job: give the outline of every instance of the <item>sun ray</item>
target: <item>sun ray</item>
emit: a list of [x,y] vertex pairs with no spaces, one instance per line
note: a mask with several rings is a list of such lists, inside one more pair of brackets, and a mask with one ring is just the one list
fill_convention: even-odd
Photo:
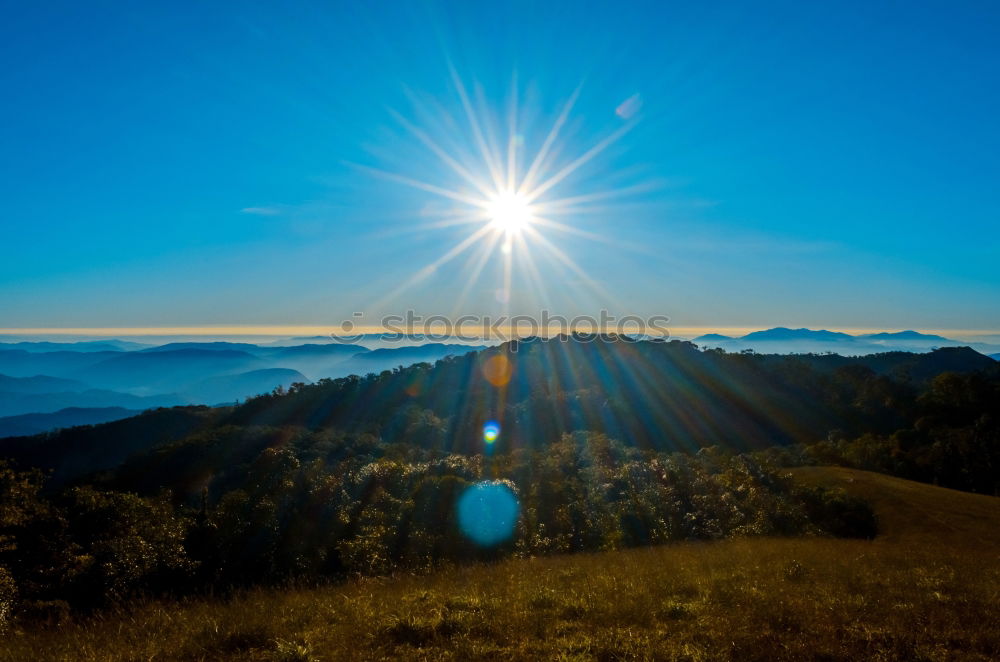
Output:
[[474,243],[485,234],[491,231],[490,226],[483,226],[472,234],[453,247],[442,256],[419,270],[408,279],[384,297],[376,302],[373,307],[377,309],[386,304],[403,292],[431,275],[440,267],[458,255]]
[[494,186],[499,188],[502,183],[500,168],[486,142],[483,132],[477,119],[465,87],[453,66],[450,67],[453,82],[457,90],[468,120],[472,129],[475,141],[480,150],[482,156],[493,181]]
[[461,177],[484,194],[489,194],[489,189],[482,182],[451,156],[423,131],[398,114],[393,112],[399,122],[410,131],[419,140],[440,158]]
[[516,191],[515,187],[517,167],[517,103],[518,97],[517,92],[516,73],[512,82],[511,99],[508,114],[507,168],[507,172],[506,191]]
[[549,219],[545,217],[536,215],[533,219],[533,223],[592,240],[600,242],[607,242],[608,238],[602,235],[580,229],[570,225]]
[[439,221],[422,223],[411,223],[389,229],[386,229],[367,235],[374,238],[380,238],[399,237],[403,236],[423,233],[429,230],[438,230],[482,223],[482,215],[470,215],[467,213],[459,217],[447,218]]
[[542,306],[549,306],[551,301],[545,284],[545,280],[538,269],[525,238],[523,234],[516,237],[515,241],[518,245],[517,254],[519,260],[523,261],[528,274],[527,282],[537,291],[539,302]]
[[563,180],[572,173],[609,147],[631,130],[635,123],[631,123],[622,127],[595,145],[582,155],[563,168],[551,177],[525,195],[528,199],[533,201]]
[[513,246],[514,236],[509,233],[504,239],[505,243],[502,248],[503,258],[503,282],[500,299],[503,306],[503,311],[505,315],[509,313],[512,295],[511,289],[512,281],[513,251]]
[[651,183],[642,183],[631,186],[566,197],[535,203],[538,207],[546,213],[554,213],[554,210],[568,209],[573,210],[573,205],[584,204],[611,199],[630,196],[655,190],[655,185]]
[[497,166],[498,178],[494,185],[497,190],[503,190],[505,183],[505,165],[504,161],[505,149],[503,142],[498,136],[498,131],[503,127],[500,121],[491,121],[492,115],[489,110],[492,104],[487,100],[484,89],[477,83],[475,87],[475,99],[483,118],[481,125],[483,130],[485,141]]
[[482,200],[469,195],[464,194],[408,177],[369,166],[345,161],[347,165],[382,178],[398,182],[411,187],[474,206],[482,206]]
[[531,164],[521,183],[518,192],[523,194],[527,188],[533,186],[534,177],[541,167],[552,146],[557,138],[571,111],[580,93],[581,87],[577,87],[563,108],[560,114],[556,120]]
[[481,274],[488,262],[487,258],[493,251],[502,236],[498,233],[495,233],[487,238],[478,254],[478,258],[470,258],[470,262],[474,263],[473,269],[466,281],[456,300],[451,312],[452,317],[457,316],[461,311],[467,297],[469,293],[476,284]]
[[587,231],[541,216],[534,216],[534,224],[553,229],[560,232],[577,236],[609,246],[620,248],[634,253],[659,255],[660,251],[655,251],[648,246],[619,239],[609,236]]
[[607,290],[596,281],[560,249],[551,242],[542,234],[534,228],[529,226],[526,230],[538,243],[544,247],[560,262],[568,268],[584,282],[591,286],[599,296],[609,301],[613,298]]

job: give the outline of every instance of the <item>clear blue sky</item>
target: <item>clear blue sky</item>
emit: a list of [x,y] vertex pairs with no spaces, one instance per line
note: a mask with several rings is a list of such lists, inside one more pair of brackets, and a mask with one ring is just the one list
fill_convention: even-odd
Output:
[[[424,314],[451,312],[479,259],[486,263],[459,312],[497,313],[503,258],[499,250],[480,257],[477,246],[389,301],[384,296],[468,235],[473,226],[425,227],[448,200],[373,173],[368,167],[456,190],[466,186],[408,127],[423,131],[469,168],[481,165],[450,69],[470,88],[481,87],[476,113],[500,132],[516,88],[520,159],[532,158],[568,97],[580,89],[549,174],[627,124],[632,129],[550,191],[557,198],[614,190],[623,194],[559,220],[605,241],[545,230],[545,235],[587,275],[574,272],[526,236],[538,276],[515,263],[509,309],[530,314],[543,305],[570,316],[608,306],[614,313],[668,314],[679,327],[805,326],[847,328],[1000,329],[1000,5],[991,2],[569,3],[183,3],[9,3],[0,22],[0,258],[0,328],[334,324],[357,310],[373,316],[414,308]],[[633,98],[628,121],[614,111]]]

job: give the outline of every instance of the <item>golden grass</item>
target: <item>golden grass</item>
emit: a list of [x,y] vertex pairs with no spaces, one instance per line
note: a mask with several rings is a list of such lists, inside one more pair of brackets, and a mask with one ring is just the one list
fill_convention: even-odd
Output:
[[799,481],[842,485],[855,493],[871,497],[887,535],[872,542],[822,539],[747,539],[527,560],[441,570],[430,575],[358,580],[324,588],[251,591],[226,601],[155,602],[52,629],[12,632],[0,647],[0,660],[132,661],[147,660],[311,660],[389,659],[448,660],[722,660],[987,660],[1000,658],[999,500],[848,470],[813,468],[796,471]]
[[924,542],[934,545],[944,544],[950,547],[960,547],[1000,553],[1000,498],[972,494],[870,472],[838,467],[801,467],[790,470],[796,480],[802,484],[841,488],[868,501],[872,506],[879,520],[879,542],[914,544]]

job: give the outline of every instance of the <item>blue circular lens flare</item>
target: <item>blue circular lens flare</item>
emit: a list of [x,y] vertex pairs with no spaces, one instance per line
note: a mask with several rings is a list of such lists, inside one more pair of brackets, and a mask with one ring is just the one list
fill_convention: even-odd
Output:
[[519,513],[519,503],[512,489],[506,483],[498,481],[493,482],[485,481],[469,486],[461,495],[457,503],[458,522],[463,535],[482,547],[492,547],[512,538]]
[[493,444],[498,438],[500,434],[500,425],[494,421],[488,421],[483,428],[483,435],[484,441],[488,444]]

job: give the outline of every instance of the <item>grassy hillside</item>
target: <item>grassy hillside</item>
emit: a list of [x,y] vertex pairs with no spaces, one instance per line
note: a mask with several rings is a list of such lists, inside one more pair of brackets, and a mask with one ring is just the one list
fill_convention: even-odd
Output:
[[879,520],[879,541],[888,543],[946,545],[950,548],[962,547],[1000,557],[1000,498],[962,492],[870,472],[837,467],[801,467],[790,470],[796,480],[807,485],[841,488],[869,502]]
[[1000,658],[1000,545],[1000,499],[963,493],[859,471],[814,467],[795,470],[797,481],[838,486],[871,500],[885,533],[872,541],[817,539],[744,539],[525,560],[441,570],[431,574],[359,580],[329,587],[250,591],[228,600],[193,600],[182,603],[154,602],[61,626],[10,633],[0,648],[1,660],[274,660],[407,659],[718,660],[892,660],[987,660]]

